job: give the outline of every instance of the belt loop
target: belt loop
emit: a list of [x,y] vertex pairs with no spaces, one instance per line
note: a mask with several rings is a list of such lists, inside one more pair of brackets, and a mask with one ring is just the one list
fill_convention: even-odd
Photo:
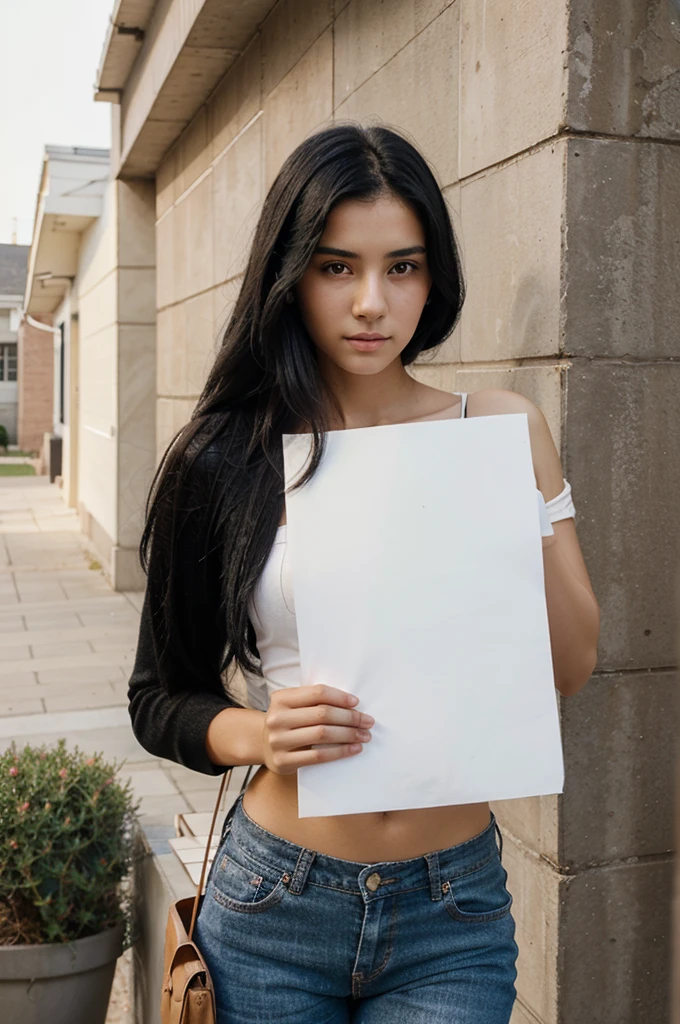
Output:
[[288,891],[294,894],[301,894],[304,888],[308,875],[310,869],[316,854],[315,850],[303,848],[299,854],[292,878],[288,887]]
[[499,852],[499,859],[502,860],[503,840],[501,832],[497,822],[494,815],[494,826],[495,830],[498,835],[500,845]]
[[427,864],[430,886],[430,890],[431,900],[436,901],[442,899],[441,879],[439,857],[438,852],[435,851],[424,855]]
[[222,827],[219,844],[220,847],[230,829],[231,821],[237,808],[237,804],[242,800],[242,793],[233,802],[226,814]]

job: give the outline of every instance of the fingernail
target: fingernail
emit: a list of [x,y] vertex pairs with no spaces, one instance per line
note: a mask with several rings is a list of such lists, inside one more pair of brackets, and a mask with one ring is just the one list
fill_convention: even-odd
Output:
[[362,726],[372,726],[376,720],[371,716],[366,714],[362,714],[360,721]]

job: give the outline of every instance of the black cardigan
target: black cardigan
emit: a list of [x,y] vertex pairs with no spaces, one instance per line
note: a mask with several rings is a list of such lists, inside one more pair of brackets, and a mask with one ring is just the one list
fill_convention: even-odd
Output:
[[[207,729],[213,718],[226,707],[241,707],[225,693],[220,668],[227,640],[220,581],[221,544],[211,535],[208,556],[204,559],[210,486],[218,467],[218,449],[213,443],[200,454],[190,469],[182,495],[180,527],[177,534],[179,626],[186,649],[191,652],[191,669],[181,669],[173,657],[158,658],[162,633],[162,610],[151,598],[148,582],[142,607],[135,661],[128,683],[129,711],[134,735],[142,746],[153,755],[171,760],[199,772],[213,776],[222,774],[230,766],[214,764],[208,756],[205,744]],[[150,560],[154,558],[152,542]]]

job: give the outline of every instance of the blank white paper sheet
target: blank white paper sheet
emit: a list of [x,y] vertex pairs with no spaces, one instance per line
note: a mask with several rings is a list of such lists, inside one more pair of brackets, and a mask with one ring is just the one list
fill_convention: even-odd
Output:
[[[301,660],[301,686],[323,681],[359,696],[359,708],[375,717],[371,740],[358,755],[297,770],[299,817],[321,816],[461,804],[563,792],[564,771],[545,594],[541,535],[527,416],[523,413],[329,431],[324,458],[309,484],[286,496],[287,536]],[[311,451],[312,434],[285,434],[282,438],[286,489],[301,477]]]

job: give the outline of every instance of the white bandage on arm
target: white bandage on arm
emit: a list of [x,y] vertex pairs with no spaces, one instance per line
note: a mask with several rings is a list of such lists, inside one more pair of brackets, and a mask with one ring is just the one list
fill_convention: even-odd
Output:
[[575,509],[571,494],[571,485],[563,478],[565,486],[561,493],[546,503],[541,491],[537,488],[537,498],[539,506],[539,517],[542,536],[549,536],[555,534],[551,522],[575,516]]

